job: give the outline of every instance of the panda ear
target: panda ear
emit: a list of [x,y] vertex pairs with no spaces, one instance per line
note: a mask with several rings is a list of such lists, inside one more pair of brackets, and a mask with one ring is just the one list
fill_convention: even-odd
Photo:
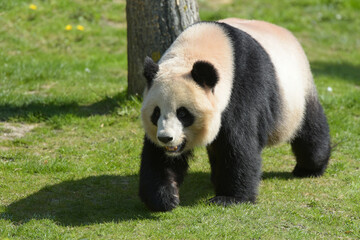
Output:
[[154,62],[151,58],[147,56],[145,59],[144,64],[144,69],[143,74],[147,81],[148,87],[149,88],[150,88],[154,78],[157,73],[159,69],[159,65]]
[[213,89],[217,83],[219,78],[218,73],[214,66],[210,63],[205,61],[198,61],[194,63],[193,68],[191,72],[191,75],[195,82],[203,88],[207,86],[211,89]]

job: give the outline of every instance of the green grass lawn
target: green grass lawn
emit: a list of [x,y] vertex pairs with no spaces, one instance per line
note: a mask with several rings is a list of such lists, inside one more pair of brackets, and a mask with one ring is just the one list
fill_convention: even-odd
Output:
[[[152,213],[146,209],[137,196],[139,166],[143,135],[140,120],[141,98],[126,96],[127,80],[126,33],[125,0],[33,0],[0,0],[0,239],[240,239],[360,239],[360,2],[356,0],[275,0],[211,1],[199,0],[201,19],[214,20],[227,17],[235,17],[266,20],[288,28],[299,38],[309,58],[320,97],[329,121],[334,148],[329,168],[323,177],[314,179],[294,179],[291,174],[295,161],[288,144],[263,151],[263,177],[256,205],[246,204],[224,208],[206,205],[206,200],[214,195],[210,180],[208,160],[204,149],[197,150],[188,175],[181,189],[181,204],[174,211],[166,213]],[[37,10],[30,9],[29,4],[36,4]],[[84,31],[76,29],[78,25],[84,26]],[[72,29],[66,30],[68,24]]]

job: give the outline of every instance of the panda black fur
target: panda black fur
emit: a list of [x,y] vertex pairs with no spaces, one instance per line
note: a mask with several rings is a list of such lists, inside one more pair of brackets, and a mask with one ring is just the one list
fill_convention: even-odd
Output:
[[149,58],[145,59],[144,72],[148,85],[145,91],[142,112],[142,119],[146,134],[141,159],[139,196],[152,211],[169,211],[179,204],[179,189],[188,168],[188,161],[194,147],[206,145],[211,167],[211,180],[215,188],[215,196],[209,202],[224,205],[243,202],[255,202],[261,175],[261,151],[266,146],[286,141],[290,142],[297,161],[293,174],[298,177],[319,176],[325,171],[330,155],[330,140],[328,124],[322,108],[319,102],[306,57],[298,42],[287,30],[265,22],[234,19],[227,19],[217,22],[205,22],[194,24],[182,33],[163,56],[157,65]]

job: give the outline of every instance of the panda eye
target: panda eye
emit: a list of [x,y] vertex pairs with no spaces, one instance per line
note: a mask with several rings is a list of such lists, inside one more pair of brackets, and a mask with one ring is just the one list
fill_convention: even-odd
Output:
[[186,108],[182,107],[178,109],[177,112],[177,117],[180,118],[185,118],[188,114],[189,113]]
[[153,111],[153,112],[151,116],[151,122],[156,126],[157,126],[157,122],[160,116],[161,112],[159,107],[157,105],[154,110]]
[[195,118],[194,117],[185,107],[181,107],[176,111],[177,117],[183,125],[184,127],[188,127],[192,125],[194,121]]

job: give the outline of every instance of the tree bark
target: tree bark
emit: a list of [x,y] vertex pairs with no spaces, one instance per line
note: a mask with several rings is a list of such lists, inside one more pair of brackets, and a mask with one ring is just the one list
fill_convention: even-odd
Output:
[[143,76],[143,65],[145,57],[149,55],[156,63],[165,51],[183,30],[190,25],[200,20],[196,0],[127,0],[126,6],[127,24],[128,74],[128,94],[142,94],[146,82]]

